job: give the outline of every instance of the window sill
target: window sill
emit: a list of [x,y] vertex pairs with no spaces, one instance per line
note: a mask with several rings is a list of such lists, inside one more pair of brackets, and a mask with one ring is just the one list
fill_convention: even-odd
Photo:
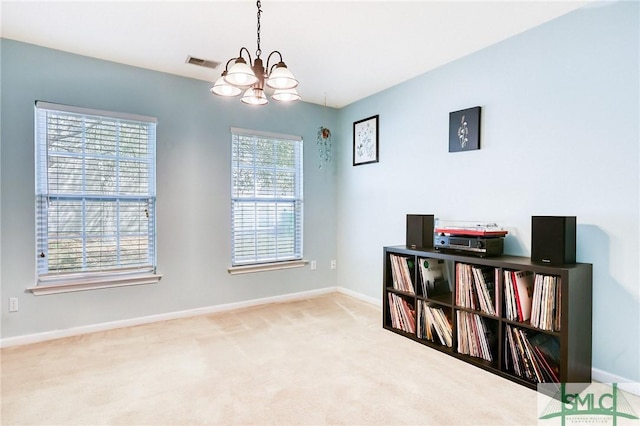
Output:
[[305,260],[296,260],[294,261],[274,262],[272,263],[256,264],[236,266],[228,267],[228,272],[232,275],[259,272],[276,270],[296,268],[303,267],[309,262]]
[[140,274],[124,276],[107,276],[93,279],[87,278],[80,280],[72,280],[60,281],[55,284],[41,284],[26,289],[31,292],[36,296],[71,292],[109,288],[137,285],[154,284],[158,282],[163,276],[152,273],[147,274]]

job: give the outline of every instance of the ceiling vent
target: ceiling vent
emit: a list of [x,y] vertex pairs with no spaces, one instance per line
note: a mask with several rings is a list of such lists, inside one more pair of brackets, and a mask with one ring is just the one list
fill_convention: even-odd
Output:
[[213,69],[217,68],[220,64],[220,62],[209,60],[193,57],[189,55],[187,58],[186,63],[192,64]]

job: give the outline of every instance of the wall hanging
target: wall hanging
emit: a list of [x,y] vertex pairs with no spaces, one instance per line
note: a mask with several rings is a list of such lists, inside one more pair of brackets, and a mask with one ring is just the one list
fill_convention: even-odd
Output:
[[323,163],[328,163],[331,161],[332,153],[332,134],[330,129],[324,126],[320,126],[317,133],[317,144],[320,160],[319,168],[322,168]]
[[353,166],[379,162],[379,114],[365,119],[357,121],[353,123]]
[[481,106],[474,107],[450,113],[449,134],[449,152],[456,152],[474,150],[480,149],[480,126]]
[[[322,168],[323,163],[327,163],[331,162],[332,156],[332,134],[329,128],[322,125],[318,129],[316,142],[320,159],[319,168]],[[323,119],[326,123],[326,94],[325,92],[323,115]]]

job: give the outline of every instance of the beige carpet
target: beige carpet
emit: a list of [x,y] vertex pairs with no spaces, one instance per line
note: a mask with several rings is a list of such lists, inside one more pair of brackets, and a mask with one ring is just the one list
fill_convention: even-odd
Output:
[[336,293],[317,298],[109,331],[2,350],[2,408],[0,421],[3,425],[48,424],[194,425],[199,424],[248,425],[372,425],[376,424],[473,425],[511,425],[536,424],[537,393],[382,329],[380,308]]

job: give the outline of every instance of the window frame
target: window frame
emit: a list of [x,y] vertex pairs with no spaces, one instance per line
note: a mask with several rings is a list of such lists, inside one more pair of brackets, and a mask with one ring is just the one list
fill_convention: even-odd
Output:
[[[304,195],[303,186],[304,180],[303,139],[299,136],[231,127],[231,174],[230,178],[231,202],[231,267],[227,270],[232,274],[301,267],[308,263],[303,259],[304,209]],[[258,194],[257,176],[254,172],[252,183],[254,187],[254,196],[241,195],[236,192],[235,174],[237,170],[244,169],[280,171],[274,160],[267,166],[259,166],[255,151],[250,165],[246,163],[242,165],[237,160],[234,155],[240,137],[253,139],[254,151],[258,141],[264,142],[273,141],[274,150],[277,143],[293,143],[293,169],[286,168],[287,172],[294,171],[293,196],[277,196],[277,192],[279,180],[275,179],[274,187],[267,187],[275,193],[268,195],[262,195]],[[258,228],[256,224],[251,231],[236,225],[236,204],[241,203],[253,203],[268,204],[279,206],[289,204],[294,214],[294,218],[291,228],[293,235],[293,253],[282,255],[277,254],[278,243],[269,251],[270,255],[258,254]],[[239,234],[251,235],[254,241],[256,254],[253,258],[248,258],[238,259],[236,238]],[[256,219],[262,214],[257,205],[253,211]],[[276,224],[273,232],[277,235],[283,229]],[[277,212],[268,217],[277,223]]]
[[[34,110],[35,186],[36,239],[35,243],[36,265],[36,285],[27,289],[36,295],[58,293],[112,287],[157,283],[161,277],[157,272],[156,191],[156,118],[132,114],[77,107],[40,101],[36,101]],[[52,153],[47,134],[42,134],[41,125],[49,126],[49,112],[79,116],[79,121],[101,119],[109,122],[117,132],[121,131],[123,123],[128,122],[146,126],[147,136],[139,140],[146,141],[146,160],[136,160],[147,165],[147,178],[141,182],[145,191],[131,195],[120,191],[111,194],[93,193],[87,188],[67,194],[49,187],[49,157]],[[77,239],[82,240],[82,267],[66,271],[62,268],[48,269],[50,265],[43,258],[49,258],[49,233],[53,225],[49,224],[49,210],[51,203],[62,199],[80,203],[83,206],[93,203],[100,202],[118,211],[128,203],[147,204],[146,211],[149,220],[146,225],[149,245],[139,263],[103,267],[92,269],[86,267],[87,251],[84,240],[89,238],[87,227],[88,217],[83,213],[80,218],[81,230]],[[90,168],[85,165],[93,157],[85,152],[87,129],[81,128],[82,151],[79,155],[70,153],[57,158],[69,158],[76,157],[82,161],[82,169],[74,174],[83,176]],[[116,153],[109,156],[113,158],[117,167],[127,159],[118,153],[122,142],[117,136],[115,144]],[[123,246],[117,244],[112,252],[119,256],[123,253]],[[122,222],[118,214],[115,225],[119,230]],[[98,234],[101,239],[104,234]]]

